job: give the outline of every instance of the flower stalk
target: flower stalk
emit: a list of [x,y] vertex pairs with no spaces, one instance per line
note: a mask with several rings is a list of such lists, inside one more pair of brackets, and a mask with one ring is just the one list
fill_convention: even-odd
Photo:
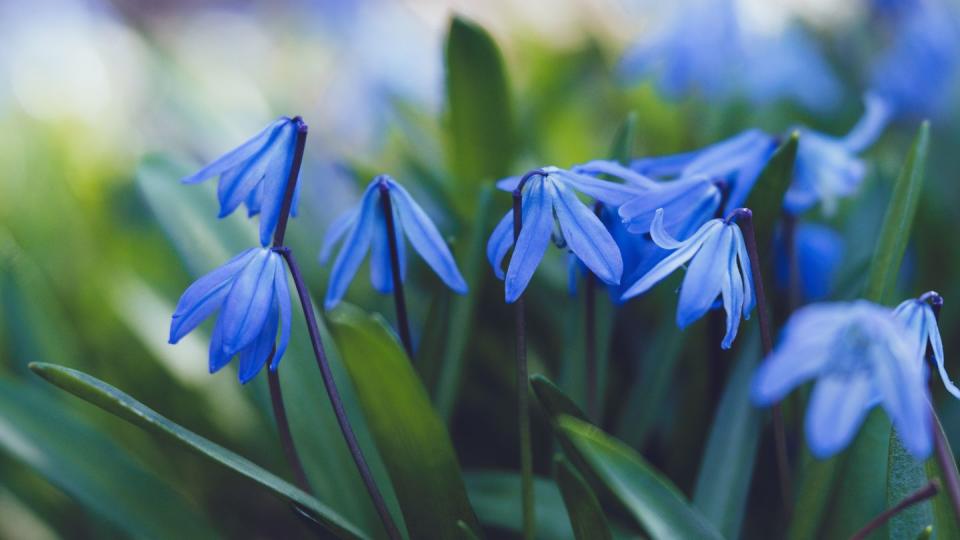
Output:
[[278,371],[267,369],[269,389],[273,413],[278,429],[278,433],[283,451],[293,471],[295,483],[302,490],[313,495],[311,487],[302,462],[296,449],[283,400]]
[[379,185],[380,199],[388,242],[393,290],[398,329],[402,343],[410,361],[414,361],[414,354],[407,310],[397,242],[397,238],[389,187],[382,177]]
[[877,529],[881,527],[894,516],[910,507],[933,497],[938,493],[940,485],[935,478],[929,482],[924,486],[906,497],[894,506],[881,513],[850,537],[853,540],[861,540],[865,538]]

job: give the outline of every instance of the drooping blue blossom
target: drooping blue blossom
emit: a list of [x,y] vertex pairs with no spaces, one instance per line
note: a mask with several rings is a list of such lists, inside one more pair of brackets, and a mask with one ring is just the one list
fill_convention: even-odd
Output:
[[922,364],[916,357],[916,346],[908,330],[888,308],[862,300],[851,302],[823,303],[805,306],[794,313],[783,330],[779,344],[758,369],[752,382],[751,399],[757,406],[765,406],[780,402],[790,390],[809,380],[816,379],[806,414],[805,431],[811,452],[818,458],[826,458],[842,450],[850,443],[869,410],[879,403],[890,417],[905,448],[917,459],[924,459],[930,454],[932,442],[931,420]]
[[[276,370],[289,342],[290,331],[291,305],[284,263],[281,255],[267,248],[251,248],[236,256],[225,264],[202,277],[188,287],[179,300],[171,321],[169,343],[175,344],[212,314],[219,310],[210,340],[209,367],[211,373],[216,372],[229,363],[234,356],[239,355],[239,378],[241,383],[248,383],[270,359],[270,370]],[[280,331],[279,342],[277,337],[278,327]]]
[[[284,195],[294,158],[298,131],[307,127],[300,118],[280,117],[249,140],[218,158],[181,182],[190,184],[200,182],[212,177],[219,177],[218,192],[221,218],[231,214],[241,203],[247,207],[249,216],[260,214],[260,240],[262,245],[268,245],[278,221]],[[290,214],[296,215],[296,201],[300,183],[298,181]]]
[[374,178],[366,188],[357,207],[343,214],[330,225],[324,237],[320,257],[321,264],[326,264],[337,242],[344,241],[331,270],[325,302],[326,309],[331,309],[341,300],[368,251],[371,251],[370,278],[374,289],[381,293],[393,292],[393,276],[390,258],[389,240],[381,198],[381,189],[385,187],[390,198],[402,283],[405,278],[406,261],[404,237],[449,288],[460,295],[466,293],[467,286],[446,243],[434,224],[405,188],[386,174]]
[[794,214],[802,213],[818,203],[822,204],[824,212],[829,215],[834,212],[839,198],[851,195],[858,189],[864,177],[866,168],[864,162],[856,155],[866,149],[879,137],[890,118],[891,111],[888,103],[876,94],[868,94],[864,97],[865,113],[845,137],[835,137],[806,129],[800,129],[799,145],[795,162],[794,179],[785,196],[783,208]]
[[714,218],[721,204],[722,194],[717,182],[704,175],[695,175],[690,177],[658,183],[654,188],[639,194],[619,207],[618,213],[628,233],[637,235],[649,232],[655,213],[662,208],[668,217],[664,225],[665,229],[673,236],[681,239],[686,238],[707,221]]
[[656,211],[650,230],[651,239],[660,247],[673,251],[627,289],[622,298],[627,299],[643,293],[688,262],[690,263],[681,286],[676,318],[677,326],[684,328],[701,317],[712,308],[718,297],[722,297],[722,305],[727,315],[726,333],[720,346],[725,349],[730,348],[737,334],[741,317],[748,319],[755,304],[752,275],[749,259],[742,232],[734,219],[714,219],[707,222],[687,240],[677,241],[664,229],[664,210]]
[[942,302],[942,298],[932,291],[918,298],[908,299],[897,306],[894,311],[894,315],[907,327],[910,343],[913,343],[914,358],[925,367],[928,347],[932,350],[934,359],[942,382],[947,391],[955,397],[960,398],[960,390],[950,379],[946,371],[943,346],[935,314],[929,302],[931,300]]
[[[577,191],[608,205],[617,206],[637,195],[637,185],[606,181],[581,173],[549,166],[530,176],[522,188],[521,231],[506,272],[502,268],[503,260],[513,243],[513,212],[509,211],[496,226],[487,244],[487,255],[497,277],[505,280],[505,298],[508,303],[514,302],[522,294],[543,256],[554,232],[555,216],[559,226],[559,234],[557,239],[605,283],[619,283],[623,272],[623,262],[617,245],[598,217],[577,197]],[[521,177],[512,177],[497,182],[500,189],[512,191],[518,187]],[[637,177],[636,173],[626,171],[631,176]],[[641,181],[653,184],[651,180],[645,179]]]
[[672,155],[639,159],[632,162],[630,168],[643,175],[661,179],[691,179],[695,177],[704,177],[712,181],[723,181],[727,195],[724,214],[743,206],[754,184],[777,146],[777,138],[757,129],[750,129],[728,139],[708,146],[698,150]]
[[[800,293],[806,302],[822,300],[829,295],[836,281],[837,275],[846,247],[842,236],[828,226],[811,223],[802,223],[797,225],[794,234],[794,248],[796,252]],[[778,284],[785,289],[789,284],[789,263],[783,243],[784,238],[779,238],[777,244],[777,262],[776,267]]]

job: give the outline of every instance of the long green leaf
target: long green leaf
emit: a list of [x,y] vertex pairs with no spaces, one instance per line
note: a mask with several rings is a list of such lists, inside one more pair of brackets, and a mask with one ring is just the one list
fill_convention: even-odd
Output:
[[576,540],[610,540],[612,536],[608,523],[597,498],[588,484],[572,465],[562,457],[558,455],[555,459],[555,477],[565,504],[573,532]]
[[[486,526],[511,531],[519,534],[522,530],[522,512],[519,504],[521,480],[518,474],[509,472],[489,471],[467,471],[464,476],[470,499],[481,523]],[[536,530],[537,539],[551,540],[574,537],[564,506],[564,502],[557,486],[547,478],[534,478]]]
[[243,457],[200,436],[171,421],[127,394],[87,374],[65,367],[44,363],[31,363],[30,369],[49,382],[139,427],[195,452],[252,480],[282,498],[308,511],[321,524],[342,538],[367,538],[364,534],[351,523],[321,502]]
[[380,451],[397,494],[411,538],[449,538],[462,534],[456,522],[461,521],[473,526],[478,523],[469,503],[457,459],[445,426],[433,409],[428,396],[405,353],[380,317],[370,316],[350,305],[342,305],[329,315],[334,337],[341,352],[372,434]]
[[771,251],[773,232],[776,228],[776,224],[782,213],[782,202],[792,180],[799,140],[799,132],[793,132],[774,152],[760,174],[752,191],[747,201],[747,206],[752,210],[757,238],[757,243],[766,255],[764,263],[766,268],[772,260]]
[[679,490],[664,476],[653,468],[635,451],[586,423],[566,415],[558,420],[559,427],[584,457],[594,474],[603,481],[612,494],[620,500],[651,536],[656,539],[688,539],[723,538],[707,519],[689,504]]
[[456,183],[450,189],[457,194],[458,211],[464,216],[473,216],[475,198],[480,184],[507,176],[517,147],[507,77],[499,49],[488,33],[478,25],[460,17],[454,17],[451,21],[446,41],[445,55],[447,108],[449,127],[448,156]]
[[[904,448],[895,431],[891,430],[889,444],[889,463],[898,465],[887,468],[886,507],[890,508],[925,485],[926,479],[924,464],[913,459]],[[887,524],[890,538],[912,538],[918,535],[929,523],[933,522],[932,503],[928,501],[923,501],[894,515]],[[937,538],[944,538],[940,534]]]

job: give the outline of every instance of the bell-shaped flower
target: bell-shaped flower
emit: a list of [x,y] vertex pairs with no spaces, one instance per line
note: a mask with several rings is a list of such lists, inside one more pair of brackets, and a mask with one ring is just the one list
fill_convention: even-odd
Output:
[[[211,374],[226,366],[235,355],[239,355],[239,379],[242,384],[252,379],[269,360],[271,370],[276,370],[289,342],[291,311],[291,303],[284,263],[281,255],[267,248],[251,248],[196,281],[181,296],[172,318],[169,340],[171,344],[176,343],[216,311],[219,311],[210,340],[209,367]],[[280,331],[279,342],[277,337],[278,327]]]
[[390,255],[390,244],[381,197],[384,187],[389,197],[400,269],[400,281],[404,282],[406,263],[404,236],[414,249],[450,289],[459,294],[465,294],[468,288],[445,241],[436,227],[421,207],[401,185],[386,174],[374,178],[365,190],[357,207],[343,214],[330,225],[324,237],[320,257],[321,264],[326,264],[337,242],[344,241],[332,267],[325,302],[326,309],[331,309],[341,300],[368,251],[371,251],[370,278],[374,289],[381,293],[393,292],[393,273]]
[[751,129],[725,140],[694,151],[671,155],[638,159],[631,163],[630,168],[643,175],[661,179],[675,179],[697,177],[705,177],[710,180],[724,182],[727,192],[724,214],[744,205],[754,184],[777,146],[777,138],[757,129]]
[[865,163],[856,156],[868,147],[879,137],[890,118],[890,108],[888,102],[873,94],[866,94],[865,99],[865,113],[853,128],[845,137],[834,137],[806,129],[801,129],[795,165],[793,181],[785,196],[784,206],[787,211],[798,214],[821,202],[825,213],[829,215],[834,212],[839,198],[851,195],[858,189],[865,175]]
[[[619,284],[623,270],[623,262],[617,245],[598,217],[578,197],[576,192],[580,192],[608,205],[617,206],[636,195],[636,187],[628,184],[619,184],[551,166],[540,169],[527,180],[522,188],[521,231],[505,275],[502,268],[503,259],[514,244],[513,225],[513,211],[508,212],[496,226],[487,244],[487,255],[497,277],[505,280],[505,298],[508,303],[514,302],[525,289],[544,254],[553,234],[555,219],[558,223],[562,243],[600,279],[607,284]],[[521,177],[510,177],[497,183],[501,189],[512,191],[518,187]]]
[[726,219],[714,219],[707,222],[687,240],[677,242],[664,228],[664,213],[662,209],[656,212],[650,231],[652,240],[659,246],[673,251],[628,288],[621,298],[626,299],[642,294],[685,264],[689,263],[680,291],[676,320],[679,327],[684,328],[701,317],[713,307],[718,297],[722,297],[722,304],[727,316],[726,331],[721,346],[726,349],[730,348],[739,328],[741,316],[747,320],[755,304],[750,263],[742,232],[735,221],[736,212]]
[[[278,222],[285,191],[293,163],[298,132],[307,128],[300,118],[281,117],[244,143],[218,158],[194,174],[183,179],[183,183],[197,183],[212,177],[219,177],[218,190],[221,218],[229,215],[242,203],[246,205],[250,216],[260,214],[260,240],[262,245],[267,246]],[[294,194],[294,203],[291,207],[291,213],[296,214],[297,189]]]
[[704,175],[696,175],[685,178],[657,183],[654,188],[643,192],[619,207],[618,213],[625,225],[628,232],[637,235],[649,233],[655,213],[660,209],[664,209],[665,221],[663,227],[672,236],[683,239],[687,238],[704,223],[715,217],[721,203],[722,194],[717,182]]
[[926,367],[927,351],[929,347],[932,352],[942,382],[947,391],[955,397],[960,398],[960,390],[950,379],[946,371],[943,346],[935,314],[931,306],[930,301],[942,303],[942,299],[938,293],[930,292],[918,298],[908,299],[897,306],[894,311],[894,315],[906,326],[911,343],[915,352],[914,359]]
[[790,390],[812,379],[816,380],[806,412],[805,428],[808,444],[815,457],[826,458],[844,449],[852,440],[870,409],[879,403],[888,414],[905,448],[917,459],[924,459],[930,454],[932,443],[932,427],[922,363],[916,357],[916,345],[910,332],[887,307],[861,301],[813,304],[795,311],[783,330],[779,344],[758,369],[752,382],[751,399],[757,406],[765,406],[780,402]]

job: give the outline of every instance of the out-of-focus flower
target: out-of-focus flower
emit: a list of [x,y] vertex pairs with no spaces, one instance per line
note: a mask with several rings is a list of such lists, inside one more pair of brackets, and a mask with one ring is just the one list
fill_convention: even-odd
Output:
[[673,178],[690,178],[701,176],[711,180],[723,181],[728,194],[723,212],[728,213],[744,204],[754,184],[777,146],[777,138],[756,129],[751,129],[725,140],[694,151],[665,156],[638,159],[633,161],[630,168],[644,175],[662,179]]
[[403,187],[386,174],[374,178],[364,192],[358,207],[347,212],[333,222],[325,235],[320,255],[320,264],[326,264],[336,244],[343,238],[343,244],[332,268],[324,306],[330,310],[341,300],[367,252],[371,251],[370,277],[374,289],[383,294],[393,291],[393,278],[390,256],[389,239],[381,200],[383,188],[389,194],[400,265],[401,283],[405,277],[405,252],[403,238],[407,238],[413,247],[448,287],[460,294],[466,293],[467,286],[447,245],[434,224],[423,210]]
[[[169,343],[174,344],[219,309],[210,342],[209,367],[211,373],[216,372],[230,362],[233,356],[239,355],[239,378],[241,383],[248,383],[273,356],[269,369],[276,370],[289,342],[290,330],[291,304],[283,260],[279,254],[267,248],[252,248],[238,255],[220,267],[197,280],[182,295],[173,314],[170,330]],[[280,330],[279,343],[277,339],[278,326]]]
[[[183,179],[183,183],[197,183],[212,177],[219,177],[218,196],[221,208],[220,217],[228,216],[242,203],[246,205],[250,216],[260,214],[260,240],[262,245],[268,245],[278,221],[284,195],[293,162],[298,131],[306,129],[306,124],[299,118],[281,117],[246,142],[223,155],[194,174]],[[292,204],[291,213],[295,215],[296,204]]]
[[845,137],[835,137],[801,128],[793,181],[785,196],[784,207],[793,214],[798,214],[821,202],[825,213],[829,215],[835,211],[838,198],[851,195],[858,189],[865,174],[865,163],[855,155],[863,151],[879,137],[889,120],[891,111],[888,103],[876,94],[868,94],[864,97],[865,112],[858,122]]
[[949,393],[960,399],[960,391],[950,379],[945,368],[945,360],[943,346],[936,317],[931,306],[931,301],[942,305],[942,297],[935,292],[931,291],[918,298],[907,299],[895,308],[894,314],[907,328],[910,339],[914,346],[915,360],[926,367],[927,347],[932,350],[942,383]]
[[707,222],[690,238],[681,242],[671,237],[664,228],[664,210],[656,211],[650,231],[652,240],[660,247],[673,251],[637,281],[621,297],[627,299],[643,293],[689,261],[689,266],[681,286],[676,319],[678,326],[684,328],[705,314],[720,296],[727,315],[727,330],[721,345],[725,349],[730,348],[738,330],[741,316],[748,319],[755,303],[750,263],[742,233],[734,219],[714,219]]
[[[845,243],[841,235],[829,227],[820,224],[802,223],[797,225],[794,235],[794,247],[796,253],[800,291],[805,302],[823,300],[829,295],[834,284],[845,249]],[[777,278],[780,286],[785,287],[789,286],[789,263],[783,243],[784,238],[780,238],[777,244]]]
[[850,443],[869,410],[879,402],[890,417],[905,448],[917,459],[924,459],[930,454],[932,442],[931,420],[922,364],[917,360],[910,332],[888,308],[864,301],[845,303],[823,303],[807,306],[794,313],[784,329],[779,345],[758,369],[753,380],[751,395],[754,403],[763,406],[778,402],[793,388],[811,379],[817,380],[810,398],[805,424],[806,435],[812,454],[819,458],[826,458],[840,451]]
[[[559,225],[562,242],[601,280],[609,284],[619,284],[623,270],[623,262],[617,245],[598,217],[576,195],[577,190],[607,205],[617,206],[637,195],[637,187],[603,180],[584,174],[549,166],[530,174],[522,189],[522,228],[506,273],[502,270],[502,261],[513,243],[513,211],[508,212],[497,225],[488,241],[487,256],[498,278],[505,280],[505,298],[508,303],[513,302],[522,294],[543,256],[554,230],[554,214]],[[513,192],[519,185],[521,177],[511,177],[498,182],[498,188]]]

